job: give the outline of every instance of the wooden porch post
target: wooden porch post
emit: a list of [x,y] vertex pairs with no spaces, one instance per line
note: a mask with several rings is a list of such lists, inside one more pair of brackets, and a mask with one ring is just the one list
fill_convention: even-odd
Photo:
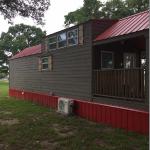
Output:
[[149,36],[147,33],[145,36],[146,51],[146,66],[145,81],[145,90],[146,94],[145,98],[147,105],[149,102],[149,97],[150,99],[149,94],[149,82],[150,80],[149,77],[150,79],[149,75],[150,67],[149,62],[150,64],[149,57],[150,59],[149,54],[150,54],[149,51]]

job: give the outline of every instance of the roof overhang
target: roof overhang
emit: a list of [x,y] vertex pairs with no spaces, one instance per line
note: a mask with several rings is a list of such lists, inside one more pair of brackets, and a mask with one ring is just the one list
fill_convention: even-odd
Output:
[[128,34],[124,35],[122,35],[110,38],[98,41],[93,41],[93,46],[104,44],[106,44],[119,41],[126,40],[132,38],[139,37],[140,36],[144,36],[148,37],[149,35],[149,29],[144,29],[146,30],[141,31]]

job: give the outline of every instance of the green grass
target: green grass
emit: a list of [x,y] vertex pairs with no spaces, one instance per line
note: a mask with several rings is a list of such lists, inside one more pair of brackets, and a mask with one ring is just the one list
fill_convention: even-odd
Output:
[[[0,149],[13,150],[148,150],[148,137],[146,136],[130,132],[125,132],[124,130],[116,129],[110,127],[102,124],[97,124],[74,116],[72,117],[65,117],[58,114],[53,110],[39,106],[30,102],[19,100],[12,98],[7,97],[7,84],[9,83],[4,83],[0,82],[0,89],[3,95],[0,99]],[[15,124],[7,124],[7,121],[12,121],[14,118],[19,121]],[[6,125],[1,124],[6,120]]]
[[6,81],[0,81],[0,97],[5,96],[9,95],[8,94],[8,82]]

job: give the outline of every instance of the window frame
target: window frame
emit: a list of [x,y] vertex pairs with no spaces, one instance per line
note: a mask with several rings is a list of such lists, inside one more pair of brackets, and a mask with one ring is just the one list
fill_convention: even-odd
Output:
[[78,26],[78,45],[83,45],[84,43],[84,29],[83,24],[82,24]]
[[[101,51],[101,69],[104,70],[109,70],[114,68],[114,52],[110,51]],[[110,68],[104,68],[103,66],[102,55],[103,53],[112,54],[112,67]]]
[[[41,57],[41,69],[42,71],[49,70],[49,64],[48,59],[50,58],[47,56],[43,57]],[[43,69],[43,65],[46,64],[48,65],[48,67],[45,69]],[[44,59],[47,58],[47,63],[43,63],[42,60]]]
[[[50,50],[56,50],[57,48],[57,35],[55,35],[48,38],[48,50],[52,51]],[[55,44],[56,43],[56,48],[50,49],[49,44],[50,46],[49,39],[51,39],[52,38],[56,38],[56,42],[53,42],[50,44]]]
[[[80,29],[77,28],[67,31],[67,47],[69,47],[74,46],[79,44],[79,32],[78,34],[79,30]],[[69,45],[69,44],[68,40],[73,38],[69,38],[68,33],[69,35],[69,32],[75,31],[76,29],[77,34],[75,38],[77,38],[77,43],[75,44]]]
[[[65,31],[66,32],[59,33],[57,35],[57,49],[61,49],[67,47],[67,32]],[[66,37],[66,46],[60,47],[59,46],[58,36],[62,34],[64,34],[65,33]]]

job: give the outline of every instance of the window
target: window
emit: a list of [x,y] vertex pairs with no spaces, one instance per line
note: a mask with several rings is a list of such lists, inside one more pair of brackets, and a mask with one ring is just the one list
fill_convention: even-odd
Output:
[[70,30],[70,31],[65,32],[65,31],[61,33],[51,35],[51,37],[46,37],[44,42],[43,43],[44,47],[43,45],[43,50],[46,51],[50,50],[54,50],[65,47],[69,46],[78,45],[83,45],[83,25],[80,25],[78,28]]
[[47,70],[48,68],[48,57],[45,57],[41,58],[42,71],[43,70]]
[[52,56],[47,56],[49,57],[45,57],[39,58],[39,71],[50,70],[52,70]]
[[113,53],[111,52],[105,52],[107,51],[103,52],[105,51],[101,52],[101,68],[104,69],[109,69],[113,68]]
[[68,32],[67,36],[68,40],[68,46],[77,45],[78,43],[78,30],[76,29],[73,30],[69,31]]
[[50,50],[58,48],[57,47],[57,40],[55,35],[54,37],[50,37],[48,40],[48,46]]
[[58,35],[58,48],[61,48],[66,46],[67,42],[66,33],[62,33]]

